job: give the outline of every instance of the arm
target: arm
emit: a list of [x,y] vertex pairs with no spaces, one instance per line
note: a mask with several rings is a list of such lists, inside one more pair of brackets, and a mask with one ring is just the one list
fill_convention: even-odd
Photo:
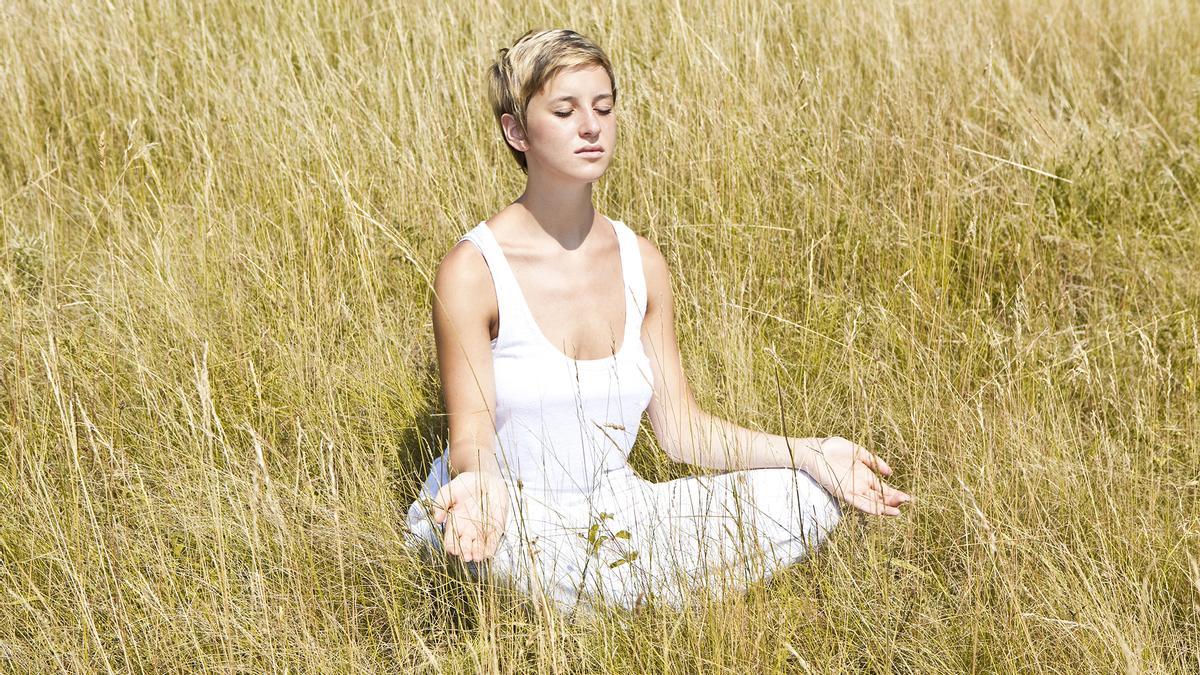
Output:
[[494,451],[495,409],[495,389],[490,347],[490,326],[499,318],[489,272],[481,255],[470,242],[462,242],[449,252],[440,265],[434,282],[433,323],[444,402],[449,422],[448,467],[452,480],[443,486],[435,498],[435,522],[445,523],[444,550],[468,560],[479,560],[494,553],[506,522],[509,505],[507,492]]
[[912,498],[885,484],[874,472],[891,475],[891,468],[880,458],[843,438],[801,438],[776,435],[748,429],[709,414],[699,407],[683,372],[674,322],[674,306],[668,267],[664,257],[650,241],[639,237],[648,294],[646,315],[643,322],[642,341],[654,374],[654,389],[648,412],[653,430],[665,452],[672,460],[718,470],[788,467],[803,470],[829,491],[865,512],[898,515],[898,505]]
[[451,477],[467,471],[481,471],[500,475],[493,449],[495,391],[490,349],[490,326],[498,313],[492,284],[483,258],[469,242],[462,242],[450,251],[439,266],[435,279],[432,316],[440,379],[449,426],[449,456]]

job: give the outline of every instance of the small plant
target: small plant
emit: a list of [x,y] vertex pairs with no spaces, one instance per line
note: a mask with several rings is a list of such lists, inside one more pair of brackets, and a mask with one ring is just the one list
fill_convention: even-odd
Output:
[[2,257],[4,275],[6,284],[11,284],[15,289],[34,295],[40,292],[43,280],[45,254],[43,250],[32,242],[17,240],[8,246]]

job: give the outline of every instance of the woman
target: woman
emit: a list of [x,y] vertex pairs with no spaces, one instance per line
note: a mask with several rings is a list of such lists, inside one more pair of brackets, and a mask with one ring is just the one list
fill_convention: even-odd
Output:
[[[650,241],[593,210],[592,187],[610,165],[617,138],[616,89],[607,55],[587,38],[568,30],[531,31],[500,53],[490,70],[490,101],[510,151],[528,179],[524,193],[513,203],[466,233],[441,262],[434,284],[433,320],[450,440],[409,512],[408,525],[416,540],[461,558],[474,575],[489,571],[569,610],[604,599],[630,608],[653,596],[679,606],[695,593],[739,589],[801,559],[821,542],[842,516],[839,501],[868,513],[895,516],[911,497],[881,480],[892,472],[885,461],[843,438],[791,438],[748,430],[700,410],[684,376],[676,339],[670,278],[665,259]],[[626,463],[645,410],[660,444],[672,459],[726,472],[654,484],[641,479]]]

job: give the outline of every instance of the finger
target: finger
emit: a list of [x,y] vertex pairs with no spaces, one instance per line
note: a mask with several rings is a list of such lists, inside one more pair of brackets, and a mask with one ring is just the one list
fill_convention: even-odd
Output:
[[476,536],[472,533],[463,534],[462,543],[460,548],[461,552],[460,558],[465,562],[469,562],[475,560]]
[[456,556],[462,556],[466,542],[466,533],[464,525],[461,519],[456,515],[452,515],[446,529],[445,540],[444,538],[446,552]]
[[442,547],[444,552],[449,555],[459,555],[459,539],[456,528],[454,527],[453,520],[446,527],[443,533],[442,540]]
[[480,539],[478,553],[480,561],[485,560],[493,555],[495,540],[493,536],[489,536]]
[[868,451],[864,451],[863,460],[867,465],[885,476],[890,476],[893,472],[892,468],[882,458],[875,454]]
[[460,558],[466,555],[468,540],[468,536],[465,527],[461,527],[461,523],[455,528],[455,547],[454,554]]
[[875,474],[871,473],[867,475],[859,478],[853,492],[860,494],[868,498],[879,501],[885,501],[884,485],[880,479]]
[[486,541],[486,535],[482,532],[477,532],[471,541],[470,552],[471,560],[476,561],[482,560]]
[[477,522],[472,521],[469,527],[465,528],[463,551],[465,561],[473,561],[478,560],[481,546],[484,536],[481,526]]
[[903,502],[903,499],[900,494],[896,490],[885,484],[881,484],[879,491],[879,498],[886,504],[895,506]]
[[893,506],[890,506],[877,499],[862,495],[857,495],[857,499],[851,504],[867,513],[874,515],[883,515],[896,516],[900,515],[899,509]]
[[882,489],[885,503],[895,506],[905,503],[912,499],[909,495],[884,483]]
[[467,539],[463,548],[463,555],[461,556],[464,562],[469,562],[477,560],[478,546],[478,541],[476,536],[469,536]]
[[479,525],[474,521],[466,527],[463,527],[462,542],[462,552],[463,560],[469,562],[475,560],[479,560],[479,544],[482,534],[479,529]]
[[481,559],[489,557],[494,552],[497,539],[496,532],[493,530],[484,535],[480,540],[480,551]]
[[884,482],[885,483],[881,483],[884,489],[898,496],[903,501],[912,501],[913,497],[909,494]]
[[472,559],[476,561],[481,561],[486,557],[487,541],[487,535],[481,532],[474,539],[472,547]]
[[876,501],[861,495],[854,495],[847,500],[849,504],[859,511],[872,515],[878,515],[881,507]]
[[874,502],[877,506],[877,515],[892,516],[898,516],[902,514],[898,507],[887,505],[881,502]]

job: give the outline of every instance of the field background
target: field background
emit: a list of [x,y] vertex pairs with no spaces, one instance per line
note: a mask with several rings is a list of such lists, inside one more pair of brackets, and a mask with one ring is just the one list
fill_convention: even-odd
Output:
[[[0,8],[0,672],[598,671],[706,672],[1194,672],[1200,668],[1200,181],[1200,6],[1188,0],[627,3],[403,2],[6,2]],[[430,319],[430,276],[456,237],[518,196],[525,184],[489,113],[483,75],[495,51],[531,27],[569,26],[600,41],[616,65],[620,140],[614,165],[597,186],[596,208],[656,242],[671,263],[686,370],[704,406],[743,425],[791,435],[845,435],[882,454],[897,468],[894,483],[920,499],[901,519],[848,518],[821,554],[742,598],[690,612],[615,613],[575,625],[482,591],[424,566],[400,545],[404,511],[443,433]],[[658,479],[688,472],[661,459],[644,424],[637,466]]]

